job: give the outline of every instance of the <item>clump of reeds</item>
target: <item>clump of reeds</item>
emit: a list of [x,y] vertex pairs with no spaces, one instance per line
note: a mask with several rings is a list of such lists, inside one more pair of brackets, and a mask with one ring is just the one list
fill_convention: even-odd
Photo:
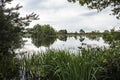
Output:
[[120,54],[120,50],[119,48],[111,49],[103,49],[97,48],[95,49],[82,49],[81,52],[76,53],[72,53],[68,51],[64,50],[48,50],[45,52],[41,52],[36,55],[31,55],[31,57],[24,57],[23,61],[25,65],[23,66],[29,70],[30,72],[31,70],[32,74],[41,76],[46,80],[105,80],[103,79],[112,80],[119,80],[120,78],[119,76],[120,72],[120,57],[119,59]]

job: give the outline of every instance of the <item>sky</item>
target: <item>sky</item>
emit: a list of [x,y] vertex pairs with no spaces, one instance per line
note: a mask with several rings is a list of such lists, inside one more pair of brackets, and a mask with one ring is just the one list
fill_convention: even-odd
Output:
[[86,6],[81,6],[77,3],[70,3],[66,0],[14,0],[10,6],[16,6],[14,5],[19,4],[23,6],[22,10],[21,8],[20,10],[21,16],[26,16],[24,15],[29,14],[33,12],[37,14],[38,14],[40,19],[36,21],[34,21],[27,27],[32,28],[34,25],[39,24],[43,25],[46,24],[50,24],[54,29],[58,31],[58,30],[65,29],[69,32],[79,32],[80,29],[82,29],[87,32],[97,30],[102,31],[112,29],[114,27],[118,27],[119,24],[120,26],[120,20],[117,20],[115,16],[109,14],[111,13],[110,8],[111,7],[109,7],[105,9],[100,12],[96,11],[98,10],[92,9],[92,10],[87,8]]

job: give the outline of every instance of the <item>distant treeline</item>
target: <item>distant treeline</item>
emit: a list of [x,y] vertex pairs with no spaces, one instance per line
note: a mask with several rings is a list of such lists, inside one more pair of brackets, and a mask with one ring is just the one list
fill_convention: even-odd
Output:
[[60,34],[65,35],[87,35],[100,34],[114,33],[119,33],[120,31],[120,30],[115,30],[114,28],[109,30],[105,30],[102,32],[101,32],[98,30],[93,31],[89,32],[84,31],[86,30],[80,29],[79,32],[75,31],[76,32],[69,32],[65,29],[64,29],[57,31],[51,26],[47,24],[48,25],[44,25],[36,24],[36,25],[32,27],[34,28],[27,28],[25,32],[26,33],[34,35],[38,36],[36,35],[49,36],[62,35]]

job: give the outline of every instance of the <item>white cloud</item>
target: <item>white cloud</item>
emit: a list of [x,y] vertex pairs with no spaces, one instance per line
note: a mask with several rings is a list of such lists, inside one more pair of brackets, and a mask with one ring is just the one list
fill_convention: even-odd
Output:
[[111,29],[113,26],[119,23],[119,20],[116,19],[115,16],[110,16],[110,9],[108,8],[99,13],[97,13],[97,10],[89,10],[89,9],[85,7],[81,7],[78,3],[70,3],[66,1],[68,0],[25,0],[19,1],[21,0],[16,0],[12,3],[14,4],[19,3],[23,5],[23,9],[20,10],[22,16],[29,13],[34,12],[38,14],[39,14],[40,20],[36,21],[33,21],[30,26],[31,27],[36,24],[38,23],[41,24],[48,24],[52,25],[55,29],[59,30],[60,29],[66,29],[70,31],[79,31],[81,28],[87,30],[85,31],[99,30]]

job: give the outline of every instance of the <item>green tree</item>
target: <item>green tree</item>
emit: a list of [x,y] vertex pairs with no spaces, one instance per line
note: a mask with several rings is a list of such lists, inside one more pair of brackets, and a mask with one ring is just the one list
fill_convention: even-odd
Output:
[[42,27],[42,31],[43,30],[45,35],[48,36],[46,35],[51,36],[52,36],[56,35],[56,31],[49,25],[43,25]]
[[85,6],[83,5],[87,5],[89,7],[87,8],[94,9],[98,9],[96,10],[100,11],[108,7],[111,7],[112,14],[116,16],[117,19],[120,19],[120,0],[67,0],[70,2],[77,2],[78,1],[80,5]]
[[7,9],[6,5],[12,3],[10,2],[14,0],[0,0],[0,53],[6,53],[11,50],[15,48],[20,47],[21,43],[21,40],[25,25],[26,26],[28,26],[31,21],[34,20],[38,19],[38,15],[37,15],[33,13],[29,15],[27,15],[24,17],[20,17],[20,13],[18,13],[18,10],[23,7],[19,5],[16,5],[16,7],[8,8]]
[[17,58],[16,59],[14,54],[2,55],[0,53],[0,80],[9,80],[7,79],[12,80],[20,80],[19,74],[20,68],[19,62],[17,61],[19,61]]
[[18,13],[18,10],[23,7],[19,5],[16,5],[16,7],[8,8],[7,9],[6,5],[12,3],[10,2],[14,0],[0,0],[0,80],[20,80],[21,76],[20,72],[21,70],[19,69],[22,69],[20,63],[22,62],[18,61],[21,59],[16,58],[16,54],[14,54],[14,49],[20,47],[22,42],[22,38],[24,30],[24,27],[29,25],[29,23],[33,20],[39,19],[37,15],[33,13],[29,15],[27,15],[24,17],[20,17],[20,13]]
[[62,34],[67,34],[67,30],[66,29],[64,30],[59,30],[59,32],[57,33]]
[[109,30],[104,30],[104,33],[109,33]]
[[57,35],[56,34],[56,31],[49,25],[40,25],[38,24],[34,26],[32,30],[32,35],[38,36],[37,37],[42,35],[42,36],[46,37],[44,36],[50,36],[48,37],[53,36]]
[[114,32],[115,32],[115,28],[113,28],[109,31]]
[[33,44],[37,47],[44,46],[48,47],[52,44],[53,44],[56,39],[56,31],[49,25],[40,25],[38,24],[34,26],[32,30],[32,40]]
[[85,34],[85,31],[82,29],[80,29],[79,33],[81,34]]

